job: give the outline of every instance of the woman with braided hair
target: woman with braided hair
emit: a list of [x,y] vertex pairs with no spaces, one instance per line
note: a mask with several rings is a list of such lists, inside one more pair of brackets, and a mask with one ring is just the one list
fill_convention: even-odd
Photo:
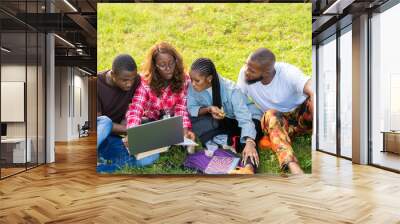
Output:
[[[214,64],[209,58],[199,58],[193,62],[190,71],[191,85],[188,91],[188,110],[191,117],[192,125],[192,129],[199,138],[203,145],[207,145],[208,142],[213,140],[216,136],[228,135],[228,144],[233,142],[231,140],[233,136],[240,136],[236,146],[236,150],[242,153],[243,168],[232,172],[242,174],[254,174],[255,168],[259,163],[259,159],[256,144],[260,136],[256,135],[263,132],[257,131],[255,126],[260,127],[258,119],[252,120],[252,115],[261,116],[261,112],[246,98],[233,82],[218,75]],[[254,122],[257,122],[257,126]]]

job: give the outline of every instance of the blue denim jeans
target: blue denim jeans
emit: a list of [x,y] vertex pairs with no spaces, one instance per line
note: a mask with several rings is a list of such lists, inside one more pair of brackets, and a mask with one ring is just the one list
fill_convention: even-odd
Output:
[[112,126],[112,121],[109,117],[105,116],[101,116],[97,117],[97,149],[105,139],[111,134]]
[[[97,117],[97,143],[98,159],[97,172],[109,172],[111,173],[125,166],[130,166],[141,167],[153,164],[159,157],[159,154],[155,154],[151,156],[146,157],[140,160],[136,160],[135,156],[130,156],[125,146],[124,145],[120,136],[114,135],[111,133],[112,127],[112,123],[111,119],[106,116]],[[103,161],[110,161],[107,163],[101,162]]]

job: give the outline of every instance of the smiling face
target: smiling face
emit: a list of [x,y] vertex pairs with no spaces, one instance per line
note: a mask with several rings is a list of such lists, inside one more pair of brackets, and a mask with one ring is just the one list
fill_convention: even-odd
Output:
[[176,64],[176,62],[175,58],[171,55],[167,53],[160,53],[156,55],[155,61],[156,67],[159,73],[163,79],[168,80],[172,79],[172,77],[173,77]]
[[245,78],[246,82],[251,83],[253,83],[261,80],[262,78],[262,70],[261,66],[257,63],[250,60],[247,60],[246,64],[245,65]]
[[265,80],[274,75],[274,62],[270,62],[263,65],[262,65],[256,61],[251,60],[250,57],[249,57],[245,65],[245,80],[248,84],[252,84],[256,82],[260,81],[264,78]]
[[191,70],[189,74],[191,79],[191,83],[195,91],[200,92],[212,86],[212,76],[210,75],[204,75],[200,73],[201,72],[195,70]]

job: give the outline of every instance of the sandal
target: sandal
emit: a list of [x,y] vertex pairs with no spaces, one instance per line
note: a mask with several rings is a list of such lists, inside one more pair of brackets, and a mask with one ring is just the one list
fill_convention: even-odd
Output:
[[252,170],[249,166],[244,166],[246,167],[237,167],[233,170],[228,173],[229,174],[254,174],[253,168]]

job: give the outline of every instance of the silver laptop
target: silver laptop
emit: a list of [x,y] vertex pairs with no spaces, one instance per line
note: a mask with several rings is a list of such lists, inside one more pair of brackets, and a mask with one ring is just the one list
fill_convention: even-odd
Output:
[[168,146],[180,143],[184,141],[183,132],[183,116],[177,116],[143,124],[139,126],[133,127],[127,130],[128,138],[129,149],[132,155]]

